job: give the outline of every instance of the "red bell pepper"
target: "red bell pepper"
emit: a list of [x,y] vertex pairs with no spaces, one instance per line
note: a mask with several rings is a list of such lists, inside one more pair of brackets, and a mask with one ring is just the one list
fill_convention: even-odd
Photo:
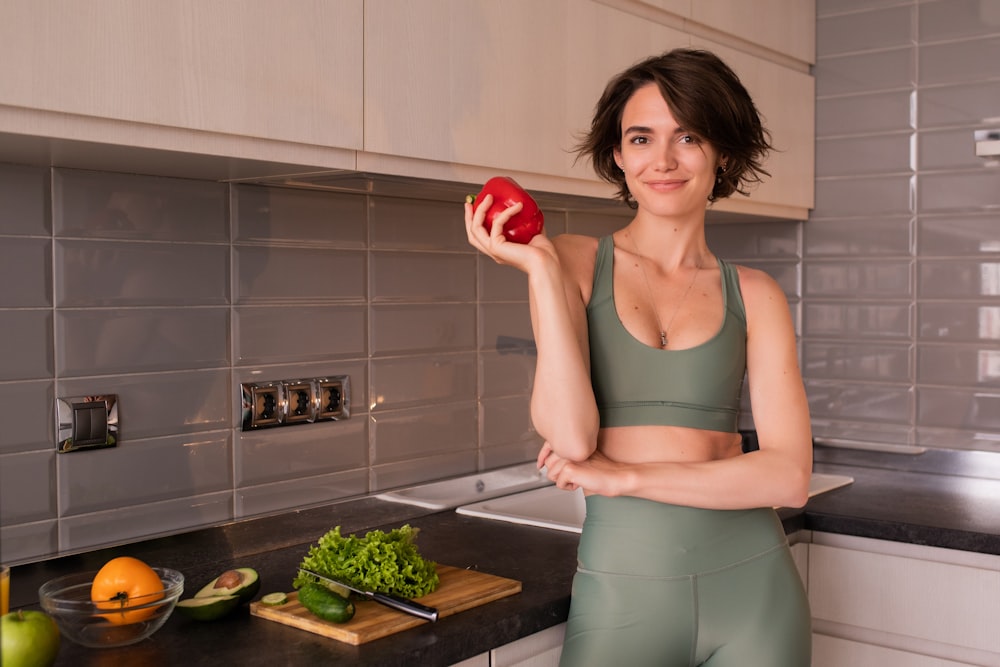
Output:
[[512,217],[504,226],[503,235],[510,241],[524,244],[543,230],[544,217],[537,204],[528,193],[510,177],[493,177],[487,181],[478,195],[470,195],[465,199],[475,207],[477,201],[481,201],[487,195],[493,195],[493,202],[485,216],[484,225],[487,231],[491,231],[494,219],[500,213],[519,202],[523,204],[522,210]]

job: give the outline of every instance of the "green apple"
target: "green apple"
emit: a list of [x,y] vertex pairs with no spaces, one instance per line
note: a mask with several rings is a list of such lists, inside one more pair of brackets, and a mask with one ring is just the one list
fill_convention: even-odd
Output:
[[29,610],[17,610],[0,617],[0,663],[5,667],[50,667],[55,661],[60,643],[60,632],[54,620],[47,614],[41,611]]

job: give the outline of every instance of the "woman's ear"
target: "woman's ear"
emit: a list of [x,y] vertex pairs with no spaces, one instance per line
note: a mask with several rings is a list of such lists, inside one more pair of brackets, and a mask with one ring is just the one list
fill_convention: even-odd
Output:
[[620,170],[624,171],[622,157],[620,148],[616,147],[613,150],[613,157],[615,162],[617,166]]

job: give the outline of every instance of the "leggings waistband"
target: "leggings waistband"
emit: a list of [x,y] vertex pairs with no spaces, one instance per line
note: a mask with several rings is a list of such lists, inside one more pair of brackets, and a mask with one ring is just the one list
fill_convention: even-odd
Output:
[[586,498],[587,512],[578,553],[581,568],[605,572],[654,577],[670,577],[711,572],[745,561],[787,543],[783,527],[776,513],[770,508],[739,510],[712,510],[673,505],[632,497],[609,497],[593,495]]

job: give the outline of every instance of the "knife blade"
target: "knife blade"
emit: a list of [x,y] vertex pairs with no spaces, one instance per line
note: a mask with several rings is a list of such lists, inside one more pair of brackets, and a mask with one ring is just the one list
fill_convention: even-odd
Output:
[[364,597],[411,615],[433,622],[438,619],[438,609],[426,606],[404,597],[392,594],[365,590],[352,585],[347,582],[323,575],[300,567],[299,571],[326,583],[330,583],[344,587]]

